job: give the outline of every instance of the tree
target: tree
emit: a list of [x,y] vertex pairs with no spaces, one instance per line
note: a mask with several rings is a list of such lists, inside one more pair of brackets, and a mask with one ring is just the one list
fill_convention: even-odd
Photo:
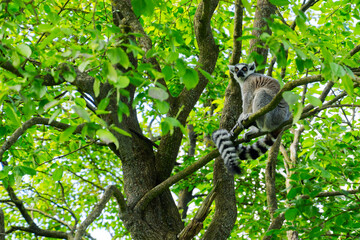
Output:
[[[270,0],[222,2],[217,0],[185,1],[122,0],[104,1],[17,1],[2,1],[0,45],[0,171],[1,187],[0,238],[25,239],[92,239],[91,230],[105,227],[115,239],[191,239],[196,236],[204,239],[273,238],[357,238],[360,234],[358,158],[359,129],[359,44],[360,26],[359,1],[287,1]],[[231,129],[242,110],[240,87],[228,76],[227,65],[236,63],[256,61],[258,71],[277,78],[284,87],[270,104],[251,116],[244,124],[248,127],[256,118],[270,110],[283,98],[289,103],[293,114],[291,119],[282,125],[283,133],[268,153],[256,160],[242,163],[244,175],[234,177],[226,172],[223,162],[208,136],[219,127]],[[244,144],[241,137],[236,142]],[[263,135],[257,134],[252,141]]]

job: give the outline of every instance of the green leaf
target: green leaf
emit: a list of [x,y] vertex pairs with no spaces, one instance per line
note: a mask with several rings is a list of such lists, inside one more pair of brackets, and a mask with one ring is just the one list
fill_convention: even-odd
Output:
[[36,175],[37,171],[35,169],[25,166],[19,166],[21,170],[24,174],[25,176],[25,174],[33,176],[34,175]]
[[173,76],[173,71],[171,67],[172,66],[166,65],[162,68],[162,72],[164,75],[165,81],[166,81],[170,80]]
[[62,75],[66,81],[71,83],[75,80],[76,76],[76,74],[72,72],[66,71],[65,73],[64,71]]
[[215,81],[213,77],[207,72],[200,68],[198,68],[198,71],[208,79],[209,81],[214,82]]
[[82,118],[88,122],[91,122],[90,116],[86,110],[84,108],[77,105],[75,105],[72,107],[75,112]]
[[151,16],[153,14],[154,10],[154,4],[152,0],[131,0],[131,3],[133,7],[133,9],[135,13],[138,17],[141,15],[147,16]]
[[30,48],[30,47],[25,44],[22,43],[22,44],[17,45],[16,48],[19,53],[24,56],[28,58],[29,57],[30,57],[32,52]]
[[56,181],[60,181],[63,176],[63,167],[61,166],[57,168],[52,175],[53,180]]
[[114,126],[113,126],[110,128],[121,134],[129,137],[132,137],[131,134],[124,130]]
[[300,119],[301,115],[303,111],[303,104],[299,102],[297,102],[294,106],[293,120],[293,124],[297,123]]
[[322,46],[321,49],[321,51],[326,62],[332,62],[333,60],[333,56],[330,52],[326,47]]
[[174,128],[178,126],[185,136],[187,134],[186,130],[176,118],[168,117],[166,117],[161,123],[160,125],[162,130],[162,135],[165,135],[170,132],[171,136],[174,132]]
[[46,104],[45,104],[43,108],[45,112],[51,108],[55,106],[59,103],[59,100],[54,100],[50,102]]
[[88,64],[92,62],[89,60],[82,62],[79,66],[78,68],[80,72],[84,72]]
[[304,52],[297,48],[295,48],[295,51],[298,57],[302,59],[301,60],[305,61],[307,58],[306,54]]
[[287,61],[285,51],[283,46],[281,45],[279,49],[276,54],[278,65],[279,63],[279,67],[286,67],[287,63]]
[[49,125],[52,121],[53,122],[54,119],[58,116],[61,111],[61,109],[57,109],[51,116],[49,120]]
[[166,100],[169,96],[167,92],[164,89],[156,87],[150,87],[148,91],[148,95],[153,98],[162,101]]
[[126,88],[130,83],[130,79],[126,76],[119,76],[118,80],[116,84],[116,87],[121,88]]
[[296,103],[297,103],[300,98],[300,96],[299,95],[289,91],[285,92],[282,95],[285,100],[290,106],[295,104]]
[[106,109],[110,102],[110,99],[108,98],[103,98],[98,105],[98,110],[106,110]]
[[100,93],[100,86],[101,82],[100,81],[98,78],[95,78],[93,86],[93,90],[94,90],[95,97],[98,97]]
[[159,114],[166,114],[169,110],[170,107],[168,102],[164,101],[160,101],[155,99],[155,105],[156,109],[161,113]]
[[179,53],[177,52],[170,52],[166,58],[165,61],[168,63],[172,63],[178,59],[179,57]]
[[318,107],[322,106],[322,103],[320,99],[311,95],[307,95],[307,98],[310,104],[312,104],[314,106]]
[[64,142],[69,139],[69,137],[73,134],[76,129],[76,126],[71,126],[68,128],[63,132],[61,134],[59,138],[59,142],[61,143]]
[[287,195],[287,199],[290,199],[288,200],[295,198],[300,191],[301,193],[301,188],[293,188],[295,187],[291,188]]
[[17,115],[13,107],[9,104],[6,103],[4,104],[5,106],[4,110],[7,117],[10,121],[9,123],[12,125],[14,125],[16,127],[20,126],[21,124],[20,120]]
[[51,32],[53,30],[54,26],[55,25],[49,24],[40,24],[39,26],[38,24],[37,30],[40,32]]
[[276,6],[286,6],[290,4],[289,0],[269,0],[270,2],[271,3]]
[[291,209],[287,209],[285,213],[285,219],[289,221],[291,221],[295,220],[296,216],[297,216],[298,210],[294,208],[289,208]]
[[106,72],[106,76],[109,81],[114,84],[117,82],[118,76],[116,71],[112,64],[108,62],[106,62],[105,65],[107,71]]
[[251,1],[250,2],[247,0],[241,0],[241,1],[243,5],[247,11],[247,12],[251,13],[252,12]]
[[112,48],[114,49],[109,49],[106,54],[109,59],[111,63],[112,64],[114,65],[119,63],[120,64],[126,69],[130,66],[130,64],[128,56],[122,48]]
[[117,139],[110,131],[104,129],[100,129],[96,131],[96,135],[105,143],[107,144],[114,143],[117,150],[119,147],[119,143]]
[[185,73],[180,79],[185,85],[185,87],[189,90],[193,88],[195,88],[198,83],[199,79],[197,72],[193,69],[188,68]]
[[8,177],[8,173],[4,171],[0,171],[0,180],[5,178]]
[[17,52],[15,51],[13,51],[11,56],[11,60],[12,64],[15,68],[18,68],[20,65],[20,58]]
[[349,96],[353,97],[354,95],[354,85],[352,80],[351,80],[350,76],[346,74],[347,75],[344,75],[341,79],[341,83],[344,88],[349,95]]
[[295,60],[297,68],[301,74],[304,70],[304,62],[301,58],[297,57]]

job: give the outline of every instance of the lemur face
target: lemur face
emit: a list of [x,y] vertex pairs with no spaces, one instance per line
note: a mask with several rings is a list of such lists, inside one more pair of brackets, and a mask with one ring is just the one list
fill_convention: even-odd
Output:
[[240,81],[240,80],[243,81],[247,78],[246,77],[255,72],[255,63],[249,64],[243,63],[239,63],[235,65],[230,65],[228,66],[230,71],[233,75],[235,79],[235,80]]

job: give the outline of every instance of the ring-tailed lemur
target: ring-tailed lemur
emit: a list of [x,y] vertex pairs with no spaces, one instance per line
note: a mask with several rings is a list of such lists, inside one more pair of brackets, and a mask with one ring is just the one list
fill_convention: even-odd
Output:
[[241,170],[238,163],[239,159],[244,160],[251,159],[255,159],[266,152],[273,144],[280,131],[273,131],[285,121],[289,119],[290,115],[288,104],[282,99],[276,108],[256,120],[253,126],[250,127],[250,131],[245,134],[245,139],[250,135],[260,131],[265,132],[269,132],[266,136],[250,146],[244,146],[240,145],[236,148],[230,138],[233,132],[236,127],[242,127],[242,121],[247,120],[249,116],[268,104],[279,91],[281,86],[277,80],[266,75],[255,73],[255,63],[251,64],[239,63],[238,64],[228,66],[236,81],[240,84],[242,96],[242,107],[243,111],[239,117],[231,133],[224,129],[219,129],[212,134],[212,138],[218,149],[222,157],[229,172],[233,174],[240,174]]

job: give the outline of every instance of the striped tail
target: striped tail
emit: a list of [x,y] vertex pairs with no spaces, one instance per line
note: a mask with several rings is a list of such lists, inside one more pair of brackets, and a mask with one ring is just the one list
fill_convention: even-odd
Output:
[[276,137],[274,138],[271,134],[267,134],[264,138],[260,139],[256,142],[253,144],[248,146],[244,146],[240,144],[237,148],[237,152],[240,159],[243,160],[247,160],[251,159],[255,160],[256,159],[260,156],[266,153],[270,147],[275,143]]
[[239,159],[243,160],[256,159],[267,152],[269,148],[273,145],[276,139],[272,134],[267,134],[265,138],[260,139],[255,143],[251,145],[247,146],[240,145],[236,147],[229,137],[231,137],[228,131],[224,129],[219,129],[212,134],[212,138],[222,157],[229,172],[233,174],[241,174],[241,169],[239,166]]
[[233,174],[241,174],[241,169],[238,165],[239,158],[237,152],[237,151],[233,143],[230,138],[231,137],[228,131],[224,129],[220,129],[216,131],[212,134],[212,138],[215,144],[219,151],[221,156],[224,161],[225,165],[230,173]]

